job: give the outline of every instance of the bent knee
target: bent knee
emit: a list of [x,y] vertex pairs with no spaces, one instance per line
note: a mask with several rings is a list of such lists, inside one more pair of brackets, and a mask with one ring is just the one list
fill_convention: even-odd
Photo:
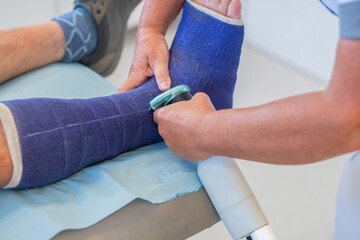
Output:
[[3,127],[2,126],[1,121],[0,123],[0,187],[7,185],[10,181],[12,175],[13,169],[13,167],[10,154],[7,143]]

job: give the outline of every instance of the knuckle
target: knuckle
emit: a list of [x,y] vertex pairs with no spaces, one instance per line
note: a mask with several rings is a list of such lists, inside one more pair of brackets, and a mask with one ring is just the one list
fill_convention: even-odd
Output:
[[165,65],[167,61],[166,62],[166,57],[161,54],[158,54],[150,56],[149,61],[151,66],[152,65]]
[[200,95],[203,100],[210,100],[209,96],[205,93],[201,92],[200,94],[202,95]]
[[129,76],[131,76],[135,75],[138,71],[137,67],[135,66],[137,65],[132,64],[130,67],[129,72]]
[[206,94],[202,92],[197,92],[199,93],[196,93],[194,97],[196,98],[203,99],[204,99],[208,96]]
[[130,67],[129,71],[129,75],[132,74],[132,75],[139,74],[146,72],[147,68],[147,65],[145,68],[143,65],[133,62]]
[[158,56],[154,55],[156,56],[150,56],[149,59],[149,64],[152,68],[156,65],[158,64],[159,60],[158,61]]

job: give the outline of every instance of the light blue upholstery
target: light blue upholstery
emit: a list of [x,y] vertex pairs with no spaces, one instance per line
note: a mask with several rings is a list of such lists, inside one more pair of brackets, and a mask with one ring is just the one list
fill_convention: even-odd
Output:
[[98,97],[113,94],[117,89],[99,75],[81,64],[74,63],[70,64],[62,63],[57,63],[38,69],[6,82],[0,86],[0,101],[15,99],[38,97],[65,98],[85,98]]

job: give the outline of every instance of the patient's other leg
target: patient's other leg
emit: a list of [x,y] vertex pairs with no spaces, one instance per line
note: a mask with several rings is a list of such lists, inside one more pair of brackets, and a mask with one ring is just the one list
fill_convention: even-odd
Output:
[[0,31],[0,83],[1,83],[20,74],[45,65],[51,63],[61,60],[65,52],[65,40],[63,32],[59,24],[55,22],[50,22],[44,24],[28,27],[9,30],[4,30]]
[[0,83],[25,72],[32,70],[51,63],[60,61],[65,62],[75,62],[90,54],[96,49],[98,41],[98,30],[94,17],[83,7],[79,7],[58,17],[53,21],[39,25],[10,30],[0,31]]
[[[70,100],[41,98],[9,101],[0,103],[0,111],[14,169],[10,183],[5,187],[25,188],[39,186],[60,180],[87,166],[113,157],[122,152],[131,150],[141,146],[156,142],[161,140],[154,122],[149,103],[154,97],[161,93],[157,86],[155,79],[151,78],[143,85],[130,91],[105,97],[89,99],[74,99]],[[193,3],[187,2],[184,7],[183,17],[171,48],[169,69],[173,84],[188,84],[194,93],[202,91],[208,94],[217,109],[228,108],[232,107],[232,95],[236,79],[243,38],[243,26],[240,20],[226,18]]]
[[10,180],[12,175],[13,169],[9,151],[6,140],[4,132],[2,125],[0,120],[0,187],[5,186]]
[[39,25],[17,29],[0,31],[0,83],[1,83],[23,73],[54,62],[75,62],[80,61],[91,68],[95,71],[104,76],[109,75],[115,68],[119,59],[122,47],[124,32],[126,29],[127,20],[131,12],[141,0],[76,0],[74,10],[64,14],[55,18],[51,22]]

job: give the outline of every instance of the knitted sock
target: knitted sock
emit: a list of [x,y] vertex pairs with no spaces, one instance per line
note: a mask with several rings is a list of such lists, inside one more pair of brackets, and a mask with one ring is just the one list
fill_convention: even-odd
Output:
[[[68,100],[43,98],[7,101],[0,104],[0,113],[14,167],[14,172],[11,181],[6,187],[25,188],[39,186],[60,180],[76,172],[85,167],[113,157],[122,152],[162,140],[158,133],[149,103],[154,97],[161,93],[157,86],[155,78],[151,78],[143,85],[133,90],[124,93],[101,98]],[[185,3],[183,18],[171,49],[170,69],[173,85],[182,84],[187,84],[191,87],[193,94],[199,91],[203,91],[209,95],[217,109],[230,108],[232,104],[232,95],[235,83],[243,36],[243,26],[239,24],[230,24],[213,17],[189,3]]]
[[65,48],[66,49],[65,54],[61,62],[76,62],[80,60],[85,56],[90,54],[96,49],[98,42],[98,31],[96,22],[92,15],[84,8],[78,7],[72,11],[64,14],[51,20],[58,22],[62,29],[64,33],[66,45]]

